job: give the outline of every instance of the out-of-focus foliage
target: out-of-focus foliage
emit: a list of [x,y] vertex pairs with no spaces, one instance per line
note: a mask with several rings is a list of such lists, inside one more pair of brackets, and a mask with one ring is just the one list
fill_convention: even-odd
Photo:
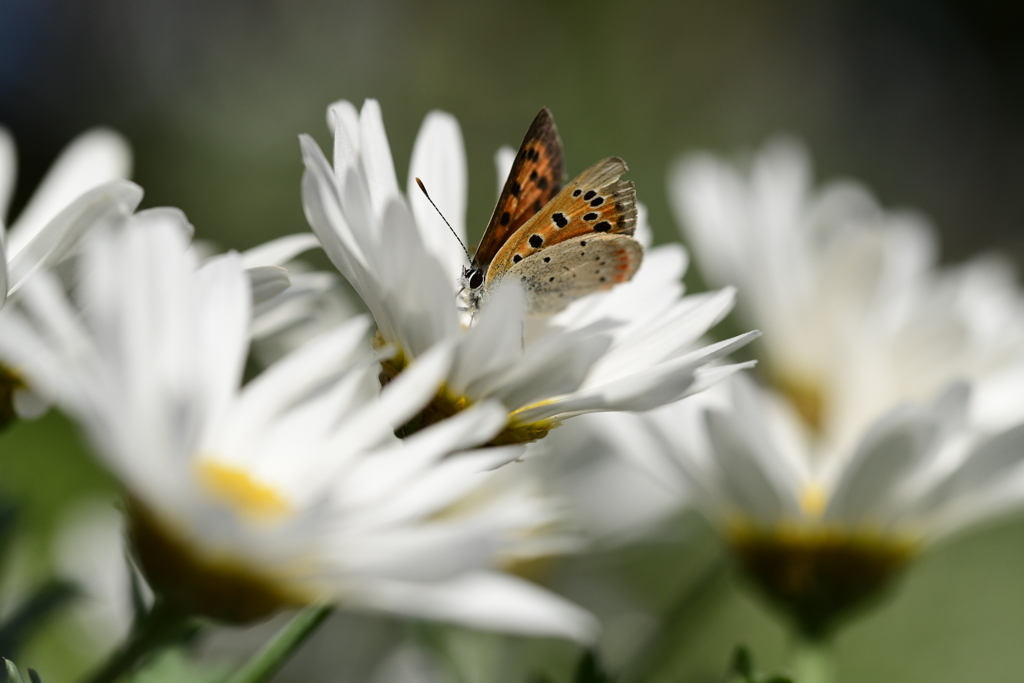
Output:
[[734,653],[727,675],[727,683],[793,683],[790,678],[779,675],[764,675],[757,672],[752,655],[749,650],[741,646]]

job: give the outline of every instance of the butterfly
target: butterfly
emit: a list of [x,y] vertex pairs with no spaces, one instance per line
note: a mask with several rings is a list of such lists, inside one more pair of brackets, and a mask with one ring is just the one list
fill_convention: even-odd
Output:
[[544,107],[535,117],[520,146],[493,213],[470,265],[462,270],[461,283],[471,310],[475,312],[499,283],[518,280],[526,293],[526,308],[529,315],[545,316],[557,313],[581,296],[631,280],[643,258],[642,246],[633,238],[637,217],[634,182],[619,180],[628,168],[622,159],[611,156],[592,165],[563,187],[563,149],[550,111]]

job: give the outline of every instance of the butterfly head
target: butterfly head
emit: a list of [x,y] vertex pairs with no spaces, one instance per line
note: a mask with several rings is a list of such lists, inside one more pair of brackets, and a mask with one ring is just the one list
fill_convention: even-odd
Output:
[[463,267],[462,278],[463,286],[470,291],[475,291],[480,289],[484,282],[484,272],[482,268],[475,266]]

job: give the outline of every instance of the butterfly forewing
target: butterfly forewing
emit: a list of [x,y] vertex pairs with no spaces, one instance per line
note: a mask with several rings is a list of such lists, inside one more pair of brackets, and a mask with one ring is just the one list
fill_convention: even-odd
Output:
[[528,314],[539,316],[554,315],[576,299],[630,280],[642,261],[642,247],[631,236],[614,234],[592,234],[568,240],[547,249],[543,256],[537,255],[516,264],[503,277],[517,280],[525,290]]
[[473,267],[487,267],[505,242],[535,214],[559,193],[563,179],[563,160],[561,143],[549,110],[545,108],[538,113],[523,140],[492,216],[473,259]]
[[518,263],[530,257],[552,256],[547,252],[564,241],[591,234],[615,234],[631,236],[635,230],[637,213],[635,191],[632,181],[619,181],[620,176],[628,169],[620,158],[612,157],[595,163],[567,185],[552,201],[536,214],[505,242],[494,257],[486,274],[486,283],[499,279]]

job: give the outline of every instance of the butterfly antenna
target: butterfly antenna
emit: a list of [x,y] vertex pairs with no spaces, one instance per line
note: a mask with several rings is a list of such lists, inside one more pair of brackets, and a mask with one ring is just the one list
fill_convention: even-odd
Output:
[[438,214],[449,228],[453,235],[454,235],[466,254],[468,260],[473,261],[464,243],[441,212],[427,192],[424,184],[418,176],[415,180],[419,188]]

